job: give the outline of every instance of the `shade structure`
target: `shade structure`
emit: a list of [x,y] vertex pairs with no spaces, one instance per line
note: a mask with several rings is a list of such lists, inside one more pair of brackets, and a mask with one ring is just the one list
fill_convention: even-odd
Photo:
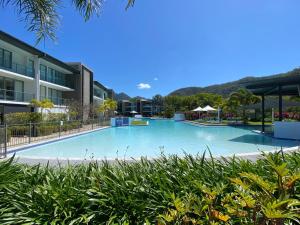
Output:
[[204,107],[203,110],[208,111],[206,112],[212,111],[216,111],[216,109],[208,105]]
[[137,112],[133,110],[134,111],[129,112],[132,114],[137,114]]
[[197,112],[201,112],[206,111],[202,109],[204,108],[201,108],[200,106],[195,109],[191,111]]

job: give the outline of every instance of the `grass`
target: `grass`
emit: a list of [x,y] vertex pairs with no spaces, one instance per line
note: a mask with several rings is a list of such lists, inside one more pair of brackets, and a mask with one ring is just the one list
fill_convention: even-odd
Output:
[[167,157],[162,155],[159,159],[152,161],[145,159],[131,163],[117,161],[114,165],[106,162],[52,167],[39,165],[31,166],[14,163],[12,159],[0,162],[0,224],[276,224],[284,224],[290,221],[296,221],[299,214],[300,176],[299,170],[300,160],[300,153],[285,154],[276,153],[265,156],[256,162],[241,160],[236,158],[219,160],[212,158],[206,158],[205,155],[179,157],[175,155]]

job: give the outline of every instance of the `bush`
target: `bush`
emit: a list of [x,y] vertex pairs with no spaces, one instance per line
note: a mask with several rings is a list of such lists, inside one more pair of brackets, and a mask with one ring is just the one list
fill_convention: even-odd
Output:
[[51,124],[40,124],[42,125],[37,125],[34,130],[35,130],[35,135],[38,136],[42,136],[51,135],[51,134],[59,132],[59,126],[60,128],[59,124],[55,125]]
[[47,116],[47,121],[50,122],[65,121],[67,120],[67,114],[63,113],[48,113]]
[[96,163],[68,165],[56,167],[28,166],[0,160],[0,204],[1,208],[0,219],[0,224],[166,224],[243,224],[254,225],[271,224],[275,225],[288,224],[297,224],[296,219],[300,214],[299,201],[300,187],[299,178],[300,153],[284,154],[275,153],[267,155],[255,162],[248,161],[235,158],[218,160],[201,156],[192,156],[188,155],[180,158],[176,156],[164,157],[151,161],[144,159],[134,162]]
[[6,124],[26,124],[30,122],[33,123],[40,123],[42,120],[42,115],[41,113],[33,112],[16,112],[18,113],[14,113],[6,114],[4,120]]
[[167,106],[166,105],[164,112],[164,117],[169,118],[173,118],[174,116],[175,111],[173,107]]
[[24,126],[20,125],[11,125],[13,126],[8,126],[8,129],[11,135],[12,136],[16,137],[29,135],[29,126],[27,125]]

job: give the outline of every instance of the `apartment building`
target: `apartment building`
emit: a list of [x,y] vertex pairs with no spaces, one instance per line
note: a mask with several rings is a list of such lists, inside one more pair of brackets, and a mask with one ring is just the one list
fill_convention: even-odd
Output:
[[146,117],[151,116],[158,110],[154,111],[154,109],[156,109],[153,105],[152,100],[142,99],[135,99],[135,100],[128,101],[130,100],[123,100],[118,102],[118,112],[123,115],[130,116],[128,115],[132,115],[131,111],[136,111],[137,114],[140,114]]
[[94,81],[93,88],[93,98],[94,104],[95,106],[103,104],[103,103],[108,97],[108,89],[99,82],[98,81]]
[[[34,110],[29,106],[32,99],[42,100],[46,98],[51,100],[54,104],[54,108],[49,111],[54,112],[66,112],[67,108],[67,102],[74,101],[78,101],[83,107],[88,108],[99,96],[103,97],[98,90],[99,82],[95,85],[93,77],[93,71],[86,66],[79,62],[73,63],[66,63],[59,60],[42,51],[39,50],[16,38],[0,30],[0,118],[2,121],[5,114],[13,112],[28,112]],[[88,117],[87,109],[82,116],[83,120]]]

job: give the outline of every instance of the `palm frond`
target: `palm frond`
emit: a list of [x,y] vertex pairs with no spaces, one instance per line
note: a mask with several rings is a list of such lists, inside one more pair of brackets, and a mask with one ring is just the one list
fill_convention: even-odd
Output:
[[91,16],[95,15],[99,16],[100,13],[104,3],[104,0],[72,0],[73,3],[75,7],[80,13],[84,18],[85,21],[89,20],[91,17]]

